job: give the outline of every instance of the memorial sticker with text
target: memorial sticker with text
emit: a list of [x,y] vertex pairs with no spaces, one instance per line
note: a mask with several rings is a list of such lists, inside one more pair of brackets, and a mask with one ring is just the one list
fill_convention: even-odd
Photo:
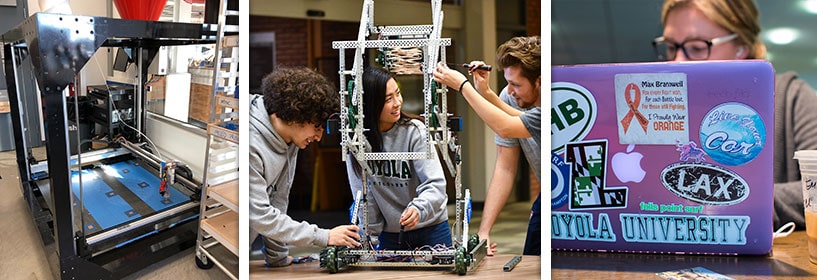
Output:
[[679,141],[685,142],[689,140],[689,129],[688,100],[686,74],[682,73],[637,73],[633,74],[615,74],[615,91],[619,138],[620,144],[675,144]]

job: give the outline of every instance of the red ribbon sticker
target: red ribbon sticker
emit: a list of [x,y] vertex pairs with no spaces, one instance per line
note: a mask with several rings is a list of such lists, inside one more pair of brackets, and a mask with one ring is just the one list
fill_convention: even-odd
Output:
[[[621,121],[625,133],[627,132],[630,125],[634,116],[646,134],[649,122],[638,110],[641,100],[641,95],[639,87],[635,83],[631,83],[627,85],[624,95],[626,103],[629,108],[628,112]],[[634,101],[630,94],[631,90],[634,91]]]

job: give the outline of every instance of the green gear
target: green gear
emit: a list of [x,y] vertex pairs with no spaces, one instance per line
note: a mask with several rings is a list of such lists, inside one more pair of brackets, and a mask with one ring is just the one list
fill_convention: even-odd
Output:
[[329,246],[331,247],[326,248],[325,263],[325,267],[330,274],[333,274],[338,272],[337,260],[336,249],[338,249],[334,246]]
[[454,260],[455,265],[454,270],[458,275],[465,275],[467,271],[468,263],[469,261],[465,252],[465,248],[460,246],[455,249]]
[[471,234],[468,240],[468,250],[472,250],[478,246],[480,241],[479,238],[480,237],[476,234]]

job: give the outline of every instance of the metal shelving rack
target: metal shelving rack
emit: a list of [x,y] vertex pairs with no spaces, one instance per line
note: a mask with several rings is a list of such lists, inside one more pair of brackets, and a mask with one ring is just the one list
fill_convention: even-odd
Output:
[[[456,196],[456,214],[453,233],[454,248],[438,251],[396,250],[370,250],[372,239],[368,236],[363,236],[363,248],[355,249],[330,246],[321,252],[321,267],[332,273],[347,266],[410,267],[452,267],[455,272],[462,275],[476,267],[487,253],[486,240],[479,240],[476,235],[468,236],[468,219],[464,212],[468,210],[470,198],[469,191],[462,189],[460,170],[460,146],[448,125],[449,117],[445,86],[439,86],[433,79],[433,72],[437,63],[446,61],[445,47],[451,44],[450,38],[441,38],[443,16],[441,0],[431,0],[432,25],[390,26],[377,26],[373,25],[374,13],[374,0],[364,0],[357,40],[353,41],[334,41],[332,47],[339,50],[340,100],[340,130],[343,161],[347,160],[346,154],[352,154],[363,170],[363,191],[356,194],[355,206],[363,210],[359,221],[355,210],[351,223],[359,223],[363,233],[368,234],[368,208],[360,205],[367,203],[368,189],[367,177],[372,173],[365,161],[376,160],[409,160],[436,159],[435,154],[438,150],[455,180]],[[421,61],[420,73],[423,77],[424,117],[427,130],[425,142],[427,146],[426,152],[367,152],[369,144],[364,134],[363,119],[363,90],[362,77],[365,51],[372,48],[419,48],[422,58],[412,58]],[[394,255],[420,257],[426,261],[400,262],[380,262],[379,257],[389,258]],[[354,61],[350,70],[345,63],[347,50],[354,50]],[[368,39],[374,35],[378,38],[373,40]]]
[[[132,47],[137,67],[138,82],[135,86],[134,122],[137,130],[144,132],[146,114],[145,86],[148,65],[161,46],[211,44],[215,42],[215,25],[132,20],[101,17],[37,13],[2,35],[4,64],[13,121],[17,159],[23,195],[42,234],[48,260],[56,277],[64,279],[117,279],[175,253],[192,246],[196,226],[195,219],[184,219],[194,215],[198,202],[194,200],[192,208],[180,209],[154,215],[111,231],[89,236],[74,224],[76,214],[72,208],[71,169],[75,163],[69,154],[68,125],[65,100],[63,91],[76,77],[92,56],[102,47]],[[29,156],[30,148],[26,145],[25,132],[25,113],[21,109],[21,95],[38,94],[19,90],[18,81],[36,78],[42,100],[47,158],[47,165],[38,164]],[[38,181],[45,180],[51,186],[47,192],[38,188]],[[33,68],[33,73],[21,70],[21,65],[29,60]]]
[[208,135],[205,171],[202,187],[203,192],[200,205],[200,225],[196,245],[196,263],[199,268],[208,269],[216,265],[234,280],[238,278],[238,169],[238,144],[239,138],[237,130],[239,104],[236,94],[238,90],[237,80],[238,76],[238,35],[225,36],[225,32],[238,29],[238,25],[227,25],[227,17],[238,17],[238,11],[228,9],[228,0],[221,0],[219,4],[218,29],[214,54],[209,122],[207,126]]

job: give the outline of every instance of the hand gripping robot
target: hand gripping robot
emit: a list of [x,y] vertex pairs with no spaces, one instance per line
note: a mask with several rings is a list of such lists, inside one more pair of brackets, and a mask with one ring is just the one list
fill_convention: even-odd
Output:
[[[451,130],[459,130],[459,118],[452,118],[447,111],[446,87],[438,85],[433,79],[433,72],[437,62],[445,61],[445,47],[451,44],[450,38],[440,38],[443,17],[441,0],[431,0],[433,21],[432,25],[390,26],[373,26],[374,0],[364,0],[357,41],[334,41],[332,47],[339,50],[340,98],[341,109],[340,118],[340,130],[343,161],[347,160],[346,154],[353,155],[363,169],[363,186],[367,186],[367,175],[372,173],[365,161],[398,159],[407,160],[432,159],[438,150],[455,182],[456,192],[456,213],[453,232],[453,247],[439,246],[425,246],[415,250],[376,250],[373,245],[374,237],[368,234],[367,187],[356,194],[351,223],[359,225],[363,232],[361,248],[349,248],[338,246],[331,246],[321,251],[319,265],[331,274],[350,266],[432,268],[450,267],[460,276],[475,269],[487,253],[487,240],[480,240],[476,234],[468,236],[468,223],[470,219],[470,192],[466,189],[463,195],[460,170],[460,146]],[[397,74],[423,75],[424,120],[428,130],[426,134],[427,152],[405,152],[379,153],[365,152],[369,144],[364,135],[362,101],[363,55],[368,48],[376,48],[380,54],[376,60],[388,70]],[[354,50],[354,61],[351,69],[346,69],[346,50]]]

